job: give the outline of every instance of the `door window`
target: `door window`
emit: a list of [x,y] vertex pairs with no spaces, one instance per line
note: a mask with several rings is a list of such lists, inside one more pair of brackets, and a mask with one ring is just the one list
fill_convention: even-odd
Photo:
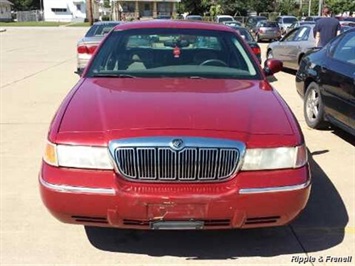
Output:
[[355,33],[350,33],[352,34],[348,34],[341,39],[334,47],[333,50],[333,58],[341,61],[350,63],[355,65]]
[[310,31],[310,28],[308,27],[301,27],[297,32],[294,39],[296,41],[304,41],[308,40],[309,35]]
[[289,41],[293,41],[296,35],[299,33],[300,29],[296,29],[298,30],[294,30],[290,32],[290,33],[285,36],[284,41],[289,42]]

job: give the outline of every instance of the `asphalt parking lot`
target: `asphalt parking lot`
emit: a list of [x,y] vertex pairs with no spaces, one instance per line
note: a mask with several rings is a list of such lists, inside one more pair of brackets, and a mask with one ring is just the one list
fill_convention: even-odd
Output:
[[[310,200],[306,208],[297,220],[285,227],[247,230],[202,231],[138,231],[90,228],[60,223],[48,213],[41,201],[38,188],[38,174],[48,126],[58,106],[67,93],[78,80],[78,76],[73,73],[76,67],[76,42],[86,32],[86,28],[65,27],[47,28],[9,28],[0,34],[0,191],[1,230],[0,265],[26,264],[100,265],[167,265],[262,265],[353,265],[355,258],[355,138],[340,130],[332,128],[321,131],[310,130],[306,125],[303,116],[303,104],[295,89],[293,73],[282,72],[275,75],[277,80],[272,83],[294,112],[303,130],[309,151],[313,183]],[[261,43],[264,56],[267,43]],[[255,104],[262,104],[256,99]]]

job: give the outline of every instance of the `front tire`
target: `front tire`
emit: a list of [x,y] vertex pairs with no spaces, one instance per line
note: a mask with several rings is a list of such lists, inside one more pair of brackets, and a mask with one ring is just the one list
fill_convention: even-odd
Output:
[[306,123],[309,127],[316,129],[320,129],[325,127],[326,126],[326,122],[324,120],[324,107],[321,96],[320,89],[317,83],[313,82],[311,82],[308,86],[305,94],[304,105],[304,115]]

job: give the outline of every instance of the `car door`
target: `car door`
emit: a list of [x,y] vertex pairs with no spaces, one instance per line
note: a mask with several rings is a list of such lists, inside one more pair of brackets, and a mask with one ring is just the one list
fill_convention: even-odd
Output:
[[291,31],[282,38],[278,43],[278,44],[273,47],[273,52],[274,58],[278,59],[284,62],[284,63],[287,62],[288,58],[288,54],[289,46],[293,44],[292,43],[297,33],[299,28],[297,28]]
[[292,41],[288,43],[288,44],[285,48],[285,58],[284,65],[285,65],[290,68],[297,70],[299,66],[299,58],[302,53],[305,53],[310,49],[315,46],[315,42],[313,36],[311,36],[313,33],[310,26],[301,26],[297,32],[296,33]]
[[325,111],[329,119],[341,126],[346,126],[352,130],[355,130],[355,31],[352,31],[332,41],[328,47],[327,56],[320,70],[320,78],[323,89],[323,100],[325,107]]

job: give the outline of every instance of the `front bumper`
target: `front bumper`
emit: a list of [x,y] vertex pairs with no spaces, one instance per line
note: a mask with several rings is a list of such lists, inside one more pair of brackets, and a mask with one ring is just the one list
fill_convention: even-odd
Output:
[[42,198],[46,206],[53,215],[62,222],[97,226],[145,229],[154,228],[154,222],[198,222],[202,229],[243,228],[274,226],[284,225],[293,220],[305,206],[309,197],[311,184],[308,166],[291,170],[241,172],[235,177],[226,182],[205,184],[199,183],[180,183],[176,184],[168,183],[144,183],[130,182],[125,180],[111,171],[97,171],[56,168],[43,163],[39,179]]

